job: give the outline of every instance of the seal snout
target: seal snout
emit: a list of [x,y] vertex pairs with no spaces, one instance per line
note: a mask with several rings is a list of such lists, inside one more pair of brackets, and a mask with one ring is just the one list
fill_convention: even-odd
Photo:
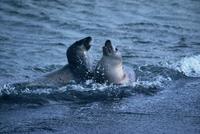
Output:
[[110,40],[106,40],[105,45],[106,47],[111,46],[112,46],[112,44]]
[[84,39],[89,42],[92,40],[92,39],[93,38],[89,36]]
[[87,51],[88,50],[89,50],[91,46],[90,42],[92,41],[92,37],[88,36],[89,37],[84,38],[84,45]]
[[106,40],[105,45],[103,47],[103,55],[107,55],[106,56],[110,55],[114,53],[114,49],[110,40]]

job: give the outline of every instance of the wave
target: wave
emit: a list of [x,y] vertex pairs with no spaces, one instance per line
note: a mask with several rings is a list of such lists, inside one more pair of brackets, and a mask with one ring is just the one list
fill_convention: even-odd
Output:
[[[67,100],[72,101],[90,101],[109,100],[113,100],[120,99],[124,97],[142,95],[149,96],[156,95],[160,91],[168,87],[169,83],[172,81],[187,77],[181,72],[174,69],[171,69],[167,67],[163,67],[151,65],[143,65],[145,66],[134,67],[137,75],[137,81],[129,83],[125,85],[114,85],[98,84],[90,80],[83,83],[78,83],[72,82],[65,86],[61,87],[51,87],[39,85],[32,85],[27,82],[22,82],[11,84],[5,84],[0,87],[0,102],[8,103],[37,103],[41,104],[52,101],[63,101]],[[39,71],[45,72],[47,70],[42,67]],[[130,73],[132,70],[132,68],[125,67]],[[35,71],[38,71],[37,67]]]
[[174,63],[170,63],[166,65],[170,68],[172,68],[180,72],[189,77],[200,77],[200,55],[196,55],[188,57],[183,57],[181,60]]
[[198,56],[186,57],[182,59],[181,58],[180,64],[177,68],[179,71],[184,72],[185,75],[193,77],[200,77],[200,55],[196,55]]
[[121,99],[121,98],[140,94],[147,95],[153,95],[155,94],[163,88],[162,83],[163,79],[158,79],[155,81],[139,81],[127,84],[128,85],[113,85],[99,84],[95,83],[92,81],[87,81],[84,83],[78,84],[74,82],[62,87],[46,87],[38,85],[30,86],[28,86],[28,83],[4,84],[0,89],[0,102],[5,103],[33,103],[42,104],[47,102],[56,101],[66,101],[64,100],[73,101],[91,101],[112,100]]

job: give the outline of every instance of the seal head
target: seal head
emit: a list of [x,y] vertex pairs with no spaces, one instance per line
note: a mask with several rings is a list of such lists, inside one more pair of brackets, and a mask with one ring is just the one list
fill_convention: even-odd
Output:
[[92,39],[89,35],[89,37],[87,37],[78,41],[77,41],[71,45],[68,49],[66,53],[69,65],[70,68],[75,75],[82,80],[90,79],[92,76],[92,71],[91,67],[92,67],[88,52],[88,51],[91,47],[90,41],[91,43]]

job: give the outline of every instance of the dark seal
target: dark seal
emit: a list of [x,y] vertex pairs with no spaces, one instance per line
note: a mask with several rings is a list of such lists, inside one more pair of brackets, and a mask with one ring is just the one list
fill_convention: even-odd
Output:
[[66,53],[68,61],[68,64],[64,66],[64,67],[60,69],[45,75],[40,78],[37,79],[30,83],[29,85],[36,85],[55,86],[61,86],[65,85],[71,81],[75,81],[77,82],[84,81],[88,79],[92,78],[93,72],[92,74],[90,59],[88,54],[88,50],[91,48],[91,44],[89,43],[93,40],[92,39],[91,37],[86,37],[86,38],[79,40],[74,43],[68,48]]

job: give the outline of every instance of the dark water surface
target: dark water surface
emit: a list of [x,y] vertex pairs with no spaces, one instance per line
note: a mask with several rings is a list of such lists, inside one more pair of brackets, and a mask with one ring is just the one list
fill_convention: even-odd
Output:
[[[100,133],[104,134],[117,133],[142,133],[147,134],[151,133],[156,134],[166,133],[173,134],[200,134],[200,0],[153,0],[149,1],[145,0],[115,0],[111,1],[103,0],[99,1],[95,0],[48,0],[0,0],[0,133]],[[129,85],[117,86],[98,85],[89,81],[83,84],[78,84],[72,83],[63,87],[57,88],[47,88],[36,87],[24,88],[21,86],[14,87],[9,84],[27,81],[43,75],[61,67],[67,63],[65,54],[67,49],[73,42],[87,36],[93,36],[92,48],[90,52],[95,62],[102,56],[101,48],[106,39],[111,39],[121,52],[123,56],[124,65],[131,67],[131,71],[135,70],[138,77],[138,81]]]

